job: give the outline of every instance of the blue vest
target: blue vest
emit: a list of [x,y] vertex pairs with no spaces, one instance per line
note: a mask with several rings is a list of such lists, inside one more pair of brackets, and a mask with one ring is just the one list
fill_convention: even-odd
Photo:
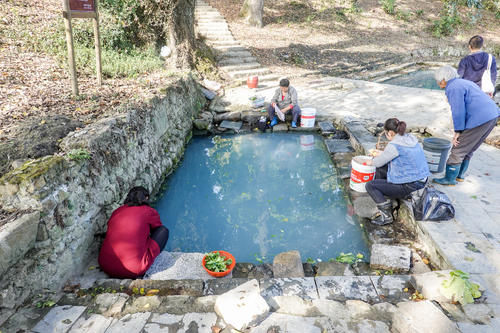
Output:
[[397,148],[399,155],[389,162],[387,178],[389,183],[398,184],[409,183],[423,179],[429,176],[430,174],[427,161],[422,148],[418,143],[413,147],[402,146],[394,143],[388,143],[392,144]]

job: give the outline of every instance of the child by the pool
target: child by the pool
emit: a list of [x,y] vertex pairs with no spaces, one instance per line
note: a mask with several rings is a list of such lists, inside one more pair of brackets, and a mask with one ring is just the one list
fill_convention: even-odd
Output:
[[169,233],[168,229],[162,225],[158,212],[153,208],[149,206],[149,192],[143,187],[134,187],[129,192],[124,202],[124,204],[113,212],[108,222],[108,226],[105,239],[101,248],[98,260],[102,270],[112,277],[121,278],[136,278],[141,276],[147,271],[166,244],[168,239]]
[[393,222],[391,199],[402,199],[406,198],[414,191],[421,189],[426,185],[427,179],[430,174],[427,162],[422,148],[419,143],[417,138],[411,134],[406,133],[406,123],[395,118],[390,118],[385,121],[384,128],[384,133],[389,142],[383,151],[373,151],[374,159],[366,161],[366,165],[374,165],[377,169],[376,175],[374,180],[366,184],[366,189],[371,198],[375,201],[379,212],[372,217],[371,222],[377,225],[382,225],[389,224]]

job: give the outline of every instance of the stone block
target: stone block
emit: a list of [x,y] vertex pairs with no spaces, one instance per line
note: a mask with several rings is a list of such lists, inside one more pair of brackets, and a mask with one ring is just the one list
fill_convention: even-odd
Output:
[[461,322],[457,323],[459,329],[461,333],[498,333],[498,325],[495,326],[491,325],[476,324],[464,322]]
[[241,129],[243,123],[240,121],[235,121],[223,120],[219,126],[221,128],[225,128],[233,130],[237,132],[238,131]]
[[280,123],[272,127],[272,132],[287,132],[288,130],[288,125],[285,123]]
[[118,293],[114,294],[110,293],[104,293],[96,296],[95,303],[96,311],[101,314],[105,316],[114,316],[120,314],[125,304],[129,297],[126,293]]
[[270,264],[265,264],[267,263],[263,264],[257,265],[255,267],[251,269],[248,275],[249,280],[250,279],[265,279],[272,278],[274,277],[273,270],[273,266]]
[[218,297],[215,304],[215,311],[227,324],[240,331],[248,327],[256,324],[266,317],[269,312],[269,306],[261,295],[258,281],[254,279]]
[[151,317],[150,322],[144,326],[144,333],[157,333],[174,332],[178,332],[183,325],[182,318],[183,320],[183,315],[175,315],[166,313],[162,314],[158,314],[154,313]]
[[151,312],[144,312],[142,313],[128,314],[122,317],[120,320],[113,322],[106,332],[107,333],[125,333],[123,332],[132,333],[141,333],[144,327],[151,315]]
[[325,316],[339,319],[344,320],[349,319],[351,315],[345,305],[337,301],[332,300],[320,299],[316,299],[312,301],[314,308],[309,315],[321,316]]
[[337,276],[352,275],[352,273],[348,264],[336,262],[337,261],[332,261],[334,262],[321,262],[316,264],[317,268],[317,272],[316,276]]
[[305,275],[303,269],[302,262],[299,251],[294,250],[294,251],[285,252],[281,253],[274,257],[273,264],[273,274],[275,278],[294,277],[304,277]]
[[200,308],[196,303],[197,297],[189,296],[178,295],[169,296],[163,297],[163,300],[161,304],[155,312],[162,313],[166,313],[178,315],[183,315],[187,313],[194,312],[202,312]]
[[241,112],[237,111],[231,111],[233,112],[228,112],[220,113],[216,114],[214,118],[215,123],[219,123],[225,120],[236,122],[242,121],[241,120]]
[[70,333],[86,333],[90,332],[95,333],[104,333],[114,320],[113,318],[105,317],[101,315],[96,314],[92,314],[89,318],[85,319],[84,317],[80,317],[77,321],[71,328]]
[[350,314],[352,318],[356,319],[368,317],[371,313],[371,305],[363,301],[357,300],[347,300],[346,303],[347,310]]
[[411,277],[411,283],[414,287],[417,290],[423,295],[425,299],[438,301],[439,302],[451,302],[451,300],[443,296],[440,291],[440,288],[444,280],[450,280],[449,270],[446,271],[434,271],[422,274],[416,274]]
[[[354,150],[349,140],[333,139],[326,139],[324,141],[330,154],[345,153],[350,153],[354,152]],[[350,164],[350,160],[349,158],[349,162]]]
[[467,304],[462,306],[463,311],[469,320],[475,323],[480,324],[489,324],[491,319],[494,315],[493,311],[485,304]]
[[154,289],[159,289],[160,291],[159,296],[172,295],[197,296],[203,296],[203,280],[135,280],[129,284],[129,289],[133,290],[135,288],[139,289],[144,288],[145,290]]
[[428,265],[426,265],[423,261],[421,257],[417,252],[413,251],[412,252],[412,266],[410,270],[411,275],[412,274],[421,274],[430,272],[431,270]]
[[151,296],[144,296],[133,298],[131,303],[127,304],[123,312],[125,314],[132,314],[140,312],[150,312],[154,311],[159,308],[161,303],[161,299],[156,295]]
[[373,244],[371,249],[370,266],[372,269],[376,269],[391,270],[395,272],[408,272],[410,268],[411,258],[411,251],[409,248],[402,246],[398,246],[379,244]]
[[212,279],[205,282],[203,293],[205,295],[220,295],[225,293],[249,281],[248,279],[242,278],[241,279],[233,278],[231,279]]
[[341,301],[345,301],[351,299],[360,300],[371,303],[380,301],[372,282],[368,276],[348,277],[335,276],[337,277],[317,277],[315,278],[319,296],[322,299]]
[[6,271],[32,248],[36,240],[40,215],[39,211],[33,213],[25,214],[20,216],[16,219],[1,226],[0,229],[0,275],[3,275]]
[[401,275],[397,276],[389,275],[385,275],[383,276],[372,276],[370,277],[380,298],[383,300],[390,302],[395,302],[408,300],[411,295],[409,292],[405,292],[404,289],[412,287],[410,281],[411,277],[407,275]]
[[183,329],[179,332],[185,332],[212,333],[211,327],[215,325],[217,321],[217,317],[215,313],[188,313],[184,315],[182,323],[183,323]]
[[336,130],[332,123],[328,121],[321,121],[323,122],[319,122],[318,124],[321,130],[322,135],[324,135],[333,134],[335,131]]
[[310,316],[316,309],[313,304],[311,300],[305,300],[300,297],[296,296],[274,296],[268,299],[268,303],[271,307],[272,311],[280,313],[298,316]]
[[371,149],[373,149],[376,147],[377,139],[366,129],[362,123],[354,121],[345,123],[345,128],[350,136],[352,145],[356,144],[355,145],[354,149],[361,151],[367,152]]
[[285,314],[277,313],[272,313],[271,315],[254,328],[251,329],[251,333],[264,333],[275,332],[306,333],[321,333],[322,329],[315,325],[315,318],[311,318],[299,316],[294,316]]
[[394,313],[396,312],[397,308],[396,306],[390,303],[385,302],[383,303],[378,303],[373,305],[372,308],[372,312],[374,313],[374,317],[378,320],[382,320],[386,322],[392,322],[393,320]]
[[194,127],[198,130],[206,130],[210,127],[208,126],[212,123],[209,120],[205,119],[194,119],[193,122]]
[[357,323],[357,332],[360,333],[390,333],[391,331],[388,325],[382,321],[378,321],[366,319]]
[[310,277],[309,278],[303,277],[305,278],[285,278],[277,279],[277,278],[265,280],[260,280],[260,288],[262,297],[268,299],[274,296],[298,296],[304,299],[310,300],[314,299],[318,299],[318,296],[314,278]]
[[83,313],[87,307],[77,306],[55,306],[31,331],[36,333],[57,332],[68,332],[68,331]]
[[241,120],[246,123],[251,124],[256,124],[259,120],[259,119],[262,115],[266,115],[266,113],[262,113],[259,111],[244,111],[242,112],[241,113]]
[[370,218],[375,215],[378,211],[378,209],[375,203],[371,197],[367,196],[361,196],[359,197],[354,199],[353,201],[354,213],[360,217],[363,218]]
[[214,277],[210,276],[204,269],[201,263],[205,253],[192,253],[172,252],[162,251],[158,257],[155,260],[153,264],[144,275],[144,279],[159,280],[204,279],[202,280],[210,279],[214,279]]
[[457,333],[459,332],[455,323],[454,323],[445,315],[430,301],[422,301],[420,302],[409,302],[399,303],[397,306],[397,310],[394,314],[392,326],[392,329],[397,332],[414,333],[427,333],[431,332],[450,333]]

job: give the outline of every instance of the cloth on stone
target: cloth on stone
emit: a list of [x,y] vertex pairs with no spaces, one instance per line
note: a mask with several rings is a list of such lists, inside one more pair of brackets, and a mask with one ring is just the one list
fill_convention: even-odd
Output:
[[275,111],[278,117],[281,121],[285,121],[285,114],[282,112],[281,111],[277,104],[276,104],[274,108],[275,108]]

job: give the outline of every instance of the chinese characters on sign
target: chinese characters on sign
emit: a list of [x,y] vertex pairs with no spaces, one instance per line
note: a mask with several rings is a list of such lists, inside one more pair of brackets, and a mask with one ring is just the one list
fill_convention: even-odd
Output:
[[71,11],[95,11],[94,0],[69,0],[70,8]]

